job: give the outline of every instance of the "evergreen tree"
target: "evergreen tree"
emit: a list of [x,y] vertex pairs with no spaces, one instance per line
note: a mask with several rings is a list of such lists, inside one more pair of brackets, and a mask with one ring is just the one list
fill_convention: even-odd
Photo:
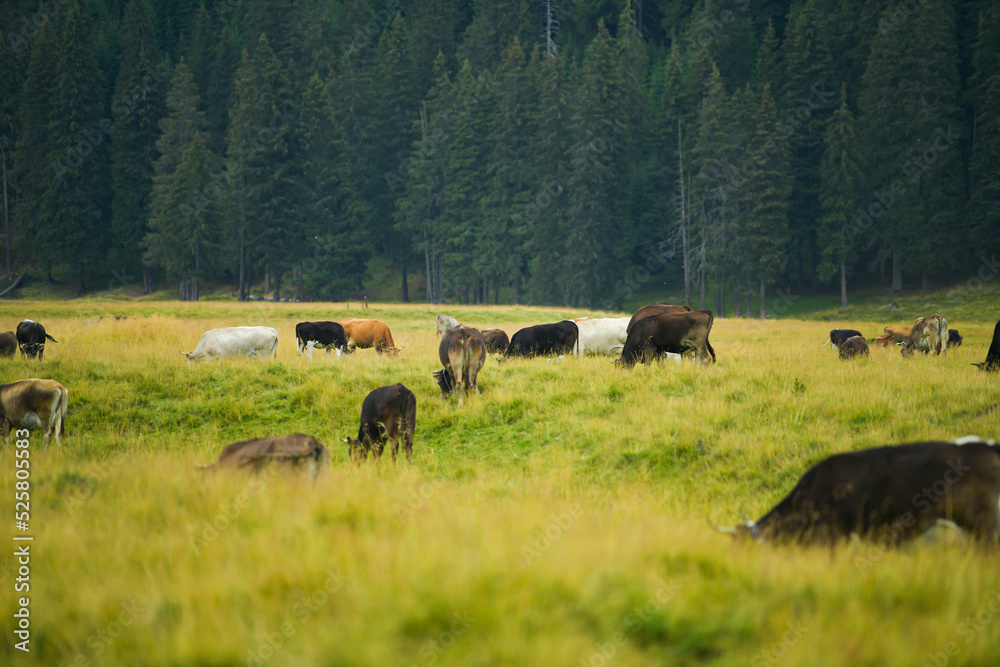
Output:
[[15,125],[20,79],[13,54],[10,49],[2,31],[0,31],[0,216],[0,229],[4,242],[3,268],[7,277],[11,276],[13,272],[11,248],[12,236],[10,219],[13,193],[11,185],[11,177],[13,165],[12,156],[14,141],[17,132]]
[[973,114],[971,153],[969,161],[970,199],[969,213],[965,234],[965,246],[962,257],[966,265],[974,265],[974,260],[982,252],[988,253],[997,250],[1000,237],[1000,172],[995,168],[1000,159],[1000,46],[1000,6],[992,3],[979,13],[977,38],[973,49],[972,72],[969,80]]
[[121,268],[123,274],[135,275],[141,270],[144,276],[144,294],[152,291],[152,273],[142,264],[142,244],[147,231],[148,201],[151,190],[158,132],[158,122],[163,111],[163,89],[166,79],[154,40],[153,28],[141,1],[133,0],[128,7],[122,46],[122,60],[112,104],[113,127],[111,135],[111,174],[113,195],[111,228],[112,246],[110,262],[113,269]]

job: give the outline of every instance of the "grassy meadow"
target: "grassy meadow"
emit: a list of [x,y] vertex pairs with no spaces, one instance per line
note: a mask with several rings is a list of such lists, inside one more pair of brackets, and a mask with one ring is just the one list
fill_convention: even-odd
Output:
[[[618,370],[608,357],[514,360],[499,365],[491,356],[480,374],[480,394],[459,407],[457,397],[443,400],[431,373],[439,368],[433,316],[443,311],[474,327],[499,326],[511,334],[522,326],[593,313],[554,308],[387,305],[360,312],[356,305],[76,301],[0,302],[0,330],[12,329],[23,316],[37,319],[60,343],[48,343],[42,364],[0,359],[0,384],[33,376],[57,379],[70,390],[70,404],[62,450],[40,450],[41,433],[31,436],[31,652],[16,651],[12,625],[17,565],[9,537],[0,553],[3,625],[0,663],[23,665],[573,665],[996,665],[1000,654],[1000,554],[974,548],[961,537],[889,551],[869,543],[830,549],[738,544],[712,528],[763,514],[787,493],[807,467],[831,453],[911,440],[1000,435],[1000,382],[969,364],[984,359],[998,311],[964,319],[940,310],[966,341],[942,357],[902,358],[897,349],[872,349],[872,357],[845,364],[823,343],[832,325],[878,334],[871,319],[836,321],[716,319],[711,338],[719,363],[703,369],[690,362]],[[352,466],[341,438],[356,435],[361,402],[370,389],[401,381],[418,397],[413,463]],[[298,432],[314,435],[331,448],[331,468],[314,483],[296,474],[207,474],[197,469],[234,440]],[[353,316],[385,320],[403,351],[393,360],[366,349],[340,359],[317,350],[311,362],[295,354],[295,323]],[[278,359],[187,363],[182,356],[208,328],[248,324],[273,325],[279,332]],[[14,453],[5,447],[0,468],[5,536],[13,531]]]

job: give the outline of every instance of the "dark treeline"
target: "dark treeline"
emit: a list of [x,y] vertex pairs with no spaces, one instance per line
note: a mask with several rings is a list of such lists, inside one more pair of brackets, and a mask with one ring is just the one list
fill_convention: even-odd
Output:
[[[512,297],[515,302],[615,308],[652,279],[682,285],[686,302],[725,313],[764,315],[769,292],[838,285],[846,305],[848,285],[881,283],[891,291],[947,283],[995,269],[992,258],[1000,243],[1000,6],[992,0],[768,0],[306,0],[50,0],[6,2],[0,12],[0,131],[5,225],[10,225],[8,271],[73,280],[79,293],[143,281],[147,291],[163,281],[179,286],[181,299],[198,299],[200,283],[230,282],[244,300],[252,283],[279,297],[340,300],[359,293],[367,264],[380,255],[399,278],[402,300],[484,303]],[[426,293],[407,293],[415,275]]]

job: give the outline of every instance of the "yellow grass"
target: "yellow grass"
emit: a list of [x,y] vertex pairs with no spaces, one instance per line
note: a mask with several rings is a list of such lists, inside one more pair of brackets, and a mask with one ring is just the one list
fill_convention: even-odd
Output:
[[[433,319],[438,311],[425,306],[384,306],[363,314],[386,320],[403,352],[394,361],[368,350],[338,360],[317,350],[312,363],[294,353],[295,322],[361,316],[357,308],[291,304],[45,303],[0,305],[0,331],[26,316],[40,320],[60,343],[47,345],[43,364],[0,359],[0,381],[49,376],[70,388],[70,406],[63,451],[39,451],[40,434],[32,434],[30,654],[15,650],[16,564],[9,537],[0,557],[3,664],[64,665],[992,665],[1000,645],[1000,561],[959,539],[889,551],[868,543],[833,550],[737,545],[711,527],[764,513],[787,492],[806,468],[830,453],[904,441],[976,434],[994,438],[1000,430],[1000,382],[968,365],[985,357],[993,324],[957,321],[966,343],[944,357],[903,359],[897,350],[873,349],[871,358],[845,364],[821,344],[832,325],[817,322],[717,320],[711,337],[720,361],[706,370],[689,363],[618,369],[605,357],[488,361],[480,376],[481,394],[458,406],[456,398],[442,399],[430,373],[439,367]],[[401,380],[418,396],[413,465],[351,466],[340,438],[355,434],[361,401],[370,389]],[[314,483],[293,474],[207,475],[196,469],[236,439],[296,432],[315,435],[332,449],[330,471]],[[279,330],[278,360],[188,364],[182,356],[209,327],[264,323]],[[444,311],[473,326],[499,325],[507,331],[580,313],[562,309],[447,307]],[[0,469],[4,523],[13,531],[14,453],[5,448]],[[112,312],[129,320],[85,321]],[[872,334],[873,326],[839,322]]]

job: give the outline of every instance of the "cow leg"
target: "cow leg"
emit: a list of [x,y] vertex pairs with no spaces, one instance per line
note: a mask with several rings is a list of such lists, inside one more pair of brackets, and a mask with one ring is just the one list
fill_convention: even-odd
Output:
[[8,447],[10,446],[10,432],[12,424],[5,417],[0,425],[0,428],[2,428],[4,445]]

